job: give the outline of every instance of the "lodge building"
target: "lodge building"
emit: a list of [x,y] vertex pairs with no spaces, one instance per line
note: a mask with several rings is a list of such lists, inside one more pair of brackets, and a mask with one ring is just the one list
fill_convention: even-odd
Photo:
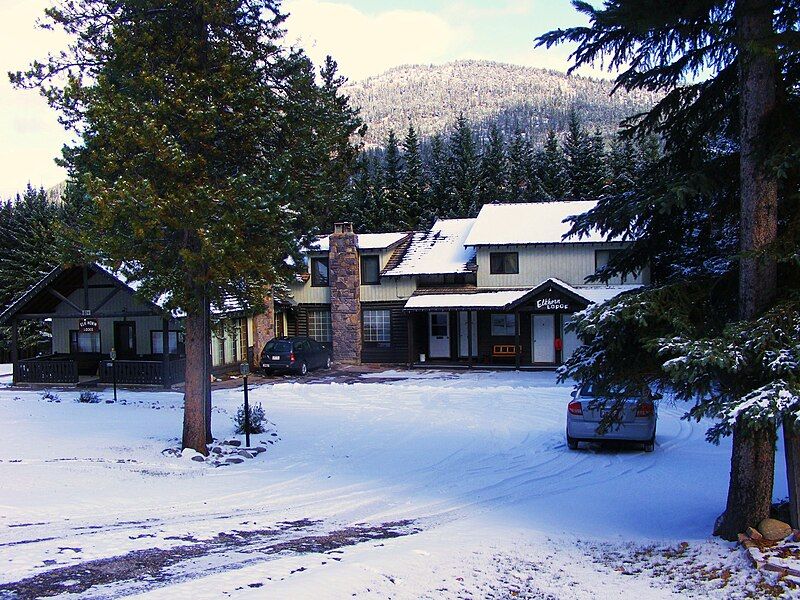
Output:
[[[253,314],[234,302],[213,312],[216,325],[210,349],[213,369],[220,372],[248,359],[256,362],[266,342],[277,336],[305,335],[331,346],[336,363],[388,363],[433,366],[479,366],[493,368],[551,368],[561,363],[580,345],[576,335],[564,329],[575,312],[648,282],[648,270],[602,285],[588,285],[585,280],[626,244],[594,234],[579,239],[565,238],[570,226],[564,219],[591,210],[595,202],[574,201],[541,203],[484,205],[476,219],[438,219],[428,231],[358,234],[350,223],[339,223],[332,234],[320,238],[305,251],[305,268],[291,285],[288,297],[269,297],[263,314]],[[159,298],[151,302],[140,297],[136,287],[118,273],[94,264],[56,268],[0,314],[0,324],[11,325],[15,383],[74,384],[87,381],[110,382],[113,375],[120,383],[170,386],[183,380],[185,364],[181,313],[167,312]],[[16,350],[17,328],[23,320],[48,320],[52,335],[52,351],[36,358],[20,359]],[[112,374],[109,358],[113,347],[117,356]]]

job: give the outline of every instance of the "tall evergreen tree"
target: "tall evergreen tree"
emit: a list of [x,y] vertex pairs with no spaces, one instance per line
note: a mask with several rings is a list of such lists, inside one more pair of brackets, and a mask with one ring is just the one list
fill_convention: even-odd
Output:
[[338,93],[340,81],[329,63],[319,75],[303,53],[281,47],[283,17],[276,2],[263,0],[76,0],[47,9],[48,26],[63,28],[72,39],[69,50],[12,77],[17,84],[40,88],[51,104],[60,111],[63,124],[77,129],[82,142],[64,151],[71,178],[83,185],[92,202],[84,223],[85,242],[98,260],[120,267],[130,279],[141,281],[140,292],[152,298],[168,296],[168,307],[184,309],[187,353],[183,445],[205,454],[210,437],[209,336],[210,304],[221,306],[230,295],[258,307],[268,286],[289,275],[285,261],[287,253],[299,258],[298,242],[307,241],[307,210],[321,209],[332,189],[330,176],[341,184],[343,177],[324,168],[327,160],[346,168],[353,155],[349,140],[360,124]]
[[403,169],[401,186],[402,190],[402,195],[407,221],[401,224],[403,229],[417,229],[423,221],[423,214],[426,202],[426,190],[425,173],[422,162],[419,139],[413,125],[410,125],[406,136],[403,142]]
[[378,225],[378,231],[389,231],[405,224],[407,219],[404,201],[401,186],[403,167],[402,157],[400,151],[399,142],[394,131],[390,130],[387,140],[383,166],[382,191],[378,213],[380,221]]
[[429,225],[437,218],[443,218],[453,213],[452,200],[452,193],[450,183],[451,179],[446,145],[441,135],[437,134],[432,137],[430,148],[430,157],[428,162],[427,177],[429,184],[429,198],[424,214],[424,222]]
[[450,137],[448,152],[450,175],[452,204],[447,216],[452,217],[465,217],[477,215],[480,208],[481,171],[479,158],[473,132],[467,119],[462,114],[458,117]]
[[564,152],[566,159],[566,170],[568,182],[568,196],[574,200],[581,200],[590,197],[593,185],[591,177],[591,148],[589,139],[584,129],[579,116],[574,109],[570,114],[569,124],[564,143]]
[[479,206],[488,203],[501,203],[509,201],[509,167],[504,136],[497,123],[492,123],[489,128],[486,142],[480,160],[481,184]]
[[508,178],[509,198],[510,202],[518,202],[535,201],[536,192],[542,193],[538,189],[538,178],[534,170],[533,151],[528,138],[522,130],[518,129],[515,133],[509,145],[508,154],[509,174]]
[[567,160],[559,144],[555,131],[551,129],[548,133],[544,146],[536,155],[534,169],[541,186],[542,200],[550,201],[565,200],[569,192],[569,182],[567,172]]
[[[600,306],[579,326],[591,343],[582,358],[603,356],[592,366],[579,356],[567,371],[582,377],[599,376],[607,385],[624,386],[654,378],[677,389],[680,397],[693,401],[692,417],[716,417],[720,424],[708,433],[712,439],[732,433],[733,444],[727,505],[714,531],[729,540],[769,515],[773,484],[775,423],[787,418],[783,429],[796,427],[795,413],[800,406],[797,337],[800,332],[800,274],[791,259],[799,245],[797,193],[800,170],[794,148],[798,136],[796,48],[797,3],[756,0],[687,1],[677,6],[624,0],[606,0],[600,9],[582,1],[573,4],[591,20],[591,26],[551,32],[539,38],[539,44],[577,43],[574,68],[606,56],[609,66],[622,69],[616,85],[665,93],[652,110],[627,122],[632,134],[662,136],[667,154],[659,170],[667,177],[635,194],[611,197],[576,222],[575,231],[597,228],[609,234],[636,234],[632,249],[618,261],[617,268],[643,263],[657,250],[671,245],[702,250],[679,255],[684,278],[615,302],[607,310]],[[635,363],[618,346],[622,332],[644,352]],[[593,324],[613,322],[618,331],[606,330],[588,335]],[[714,245],[699,245],[697,238],[716,232]],[[779,279],[777,257],[783,257],[784,276]],[[637,330],[636,323],[647,323],[647,331]],[[651,362],[641,359],[650,348]]]
[[609,184],[609,174],[608,161],[605,150],[605,143],[601,132],[597,128],[588,142],[588,147],[586,167],[586,177],[587,199],[597,199],[606,192]]

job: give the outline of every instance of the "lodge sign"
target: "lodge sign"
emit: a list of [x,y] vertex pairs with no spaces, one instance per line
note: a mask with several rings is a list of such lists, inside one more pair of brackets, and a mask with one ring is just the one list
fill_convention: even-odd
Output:
[[560,298],[552,296],[546,296],[536,300],[535,307],[536,305],[536,310],[543,311],[570,311],[570,307],[566,302],[566,301]]
[[94,318],[83,318],[79,320],[79,331],[85,333],[94,333],[99,331],[99,322]]

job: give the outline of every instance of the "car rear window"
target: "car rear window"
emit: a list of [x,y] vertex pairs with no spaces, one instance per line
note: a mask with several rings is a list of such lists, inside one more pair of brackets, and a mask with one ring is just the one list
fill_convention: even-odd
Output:
[[580,396],[585,397],[594,397],[594,388],[592,384],[584,384],[581,389],[580,392]]
[[267,352],[274,352],[278,353],[289,352],[291,351],[291,342],[282,340],[270,340],[266,345],[264,351]]

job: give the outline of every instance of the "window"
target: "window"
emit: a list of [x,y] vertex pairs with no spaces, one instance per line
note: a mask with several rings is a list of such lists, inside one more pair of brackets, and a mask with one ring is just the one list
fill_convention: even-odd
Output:
[[390,342],[391,314],[389,310],[363,310],[363,341],[368,342]]
[[365,256],[361,256],[361,285],[373,285],[380,284],[379,276],[380,276],[379,256],[375,255],[369,255]]
[[328,258],[311,258],[310,262],[311,272],[311,286],[324,287],[329,285],[329,277]]
[[[596,271],[600,270],[606,266],[617,257],[621,251],[620,249],[610,249],[606,250],[595,250],[595,259]],[[613,285],[626,283],[626,277],[618,274],[608,279],[608,284]]]
[[491,314],[491,336],[514,336],[516,333],[516,322],[514,314]]
[[490,252],[490,274],[519,274],[519,258],[517,252]]
[[331,312],[328,310],[312,310],[308,312],[308,335],[313,339],[320,342],[331,342],[332,337],[331,318]]
[[69,331],[70,339],[70,353],[101,353],[101,347],[100,332],[83,332],[76,330]]
[[[163,354],[163,332],[160,330],[151,330],[150,334],[151,338],[151,354]],[[168,345],[170,354],[178,354],[178,331],[168,331]]]

